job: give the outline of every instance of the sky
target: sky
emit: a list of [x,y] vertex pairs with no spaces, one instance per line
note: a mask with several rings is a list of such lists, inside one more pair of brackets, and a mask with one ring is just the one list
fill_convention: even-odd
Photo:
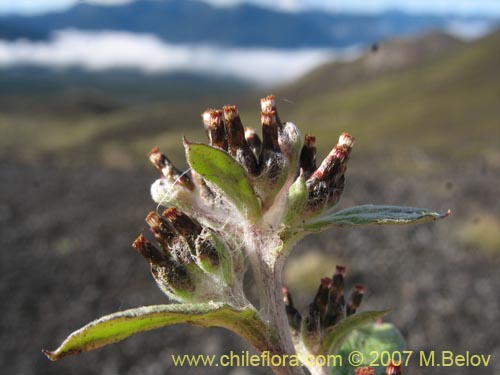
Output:
[[[466,15],[488,15],[500,17],[500,0],[275,0],[271,2],[267,0],[202,0],[214,5],[223,6],[229,6],[244,2],[268,6],[272,6],[279,9],[289,11],[297,11],[314,8],[336,11],[377,12],[389,9],[397,9],[420,13],[424,12],[439,13],[456,13]],[[61,9],[75,4],[80,0],[0,0],[0,13],[23,13],[27,14],[44,12]],[[85,0],[86,2],[110,5],[129,2],[134,0]]]

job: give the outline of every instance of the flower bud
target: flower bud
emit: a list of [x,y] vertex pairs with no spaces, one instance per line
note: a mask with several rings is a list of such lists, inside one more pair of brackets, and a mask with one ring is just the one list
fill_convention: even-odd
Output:
[[194,246],[195,241],[202,231],[202,226],[196,221],[174,207],[170,207],[165,210],[162,214],[163,217],[167,219],[182,237],[183,237],[188,241],[190,245]]
[[247,171],[250,175],[257,175],[257,162],[254,154],[247,143],[245,136],[245,131],[238,112],[236,106],[224,106],[223,108],[224,112],[225,124],[228,142],[228,151],[240,164],[244,166]]
[[198,264],[204,271],[214,276],[227,285],[231,285],[233,281],[233,262],[231,254],[226,244],[214,233],[208,230],[198,237],[196,243],[196,251]]
[[335,274],[333,275],[331,284],[329,292],[329,297],[327,309],[325,319],[325,327],[328,327],[334,325],[339,321],[345,317],[345,310],[344,287],[344,283],[345,267],[341,266],[337,266]]
[[254,129],[248,128],[244,128],[245,140],[246,138],[247,143],[258,161],[259,157],[261,151],[262,143],[260,139],[256,133]]
[[290,164],[289,168],[293,178],[296,177],[296,172],[299,165],[300,159],[300,153],[302,146],[302,139],[300,131],[294,123],[290,122],[285,122],[283,126],[278,128],[278,143],[281,151],[284,156],[288,158]]
[[170,207],[164,211],[161,216],[154,212],[150,212],[146,218],[153,234],[164,250],[163,252],[152,245],[141,236],[134,243],[134,248],[149,260],[151,266],[152,274],[162,290],[173,299],[192,302],[207,300],[224,300],[233,284],[233,264],[231,254],[223,241],[212,230],[205,228],[198,222],[174,207]]
[[317,306],[313,303],[310,303],[306,316],[302,319],[301,332],[301,336],[303,344],[307,348],[310,353],[318,353],[321,345],[322,331],[321,323],[320,318],[320,312]]
[[344,174],[347,166],[347,162],[355,139],[347,133],[343,133],[340,137],[338,143],[307,181],[309,196],[308,209],[312,212],[320,212],[324,209],[334,206],[339,200],[344,188]]
[[151,272],[157,284],[164,293],[172,299],[185,302],[188,302],[193,300],[196,289],[196,285],[192,279],[185,265],[178,263],[170,263],[164,266],[151,265]]
[[269,151],[280,152],[280,149],[278,141],[278,124],[276,120],[276,111],[261,112],[261,120],[263,140],[262,143],[262,151]]
[[275,97],[273,95],[269,95],[266,97],[261,99],[260,104],[261,102],[261,112],[264,113],[269,113],[274,112],[274,120],[278,126],[281,126],[281,121],[278,115],[277,110]]
[[349,316],[355,313],[361,304],[363,297],[364,293],[364,289],[363,285],[359,284],[357,284],[354,290],[351,295],[349,303],[347,304],[346,311],[346,315]]
[[148,155],[150,160],[162,176],[174,181],[189,190],[193,190],[194,186],[187,174],[179,172],[165,155],[161,153],[157,146],[150,151]]
[[346,272],[346,268],[345,266],[337,265],[336,267],[336,271],[333,276],[332,279],[331,285],[331,289],[338,293],[343,293],[344,289],[345,282],[344,280]]
[[151,211],[146,218],[146,221],[150,227],[152,232],[154,235],[156,240],[161,246],[165,252],[169,252],[170,249],[175,239],[178,235],[175,229],[163,218],[159,216],[156,212]]
[[290,163],[289,158],[282,153],[279,139],[281,130],[282,144],[289,154],[292,154],[292,145],[287,138],[290,134],[293,126],[293,123],[286,132],[283,132],[283,126],[280,121],[277,112],[274,97],[269,96],[260,100],[262,111],[261,115],[262,133],[263,137],[262,142],[262,147],[259,159],[259,175],[255,182],[256,186],[256,190],[263,202],[263,210],[265,210],[273,204],[275,197],[287,180],[290,168]]
[[164,206],[171,205],[175,205],[178,207],[186,207],[190,206],[193,198],[192,194],[195,187],[193,183],[186,173],[181,173],[176,169],[165,155],[161,154],[158,148],[153,148],[149,154],[149,158],[158,171],[160,171],[162,177],[154,182],[151,187],[151,194],[154,201],[159,204]]
[[320,316],[320,320],[323,326],[327,310],[328,303],[329,299],[329,291],[331,284],[332,280],[329,278],[322,278],[316,295],[313,302],[319,312]]
[[304,140],[304,144],[301,151],[300,158],[300,166],[304,171],[306,179],[308,179],[316,169],[316,138],[310,134],[306,134]]
[[152,274],[160,288],[171,298],[175,300],[190,300],[196,288],[185,266],[177,262],[169,256],[167,256],[154,246],[141,235],[140,235],[131,246],[147,259],[150,264]]
[[144,238],[142,234],[133,242],[132,246],[135,250],[148,260],[149,264],[163,264],[167,262],[169,258],[166,254],[157,248]]
[[299,332],[301,325],[302,318],[299,312],[294,306],[291,294],[289,292],[288,288],[284,287],[282,289],[283,296],[283,300],[285,305],[288,321],[290,326],[295,333]]
[[209,140],[209,144],[214,147],[217,147],[224,150],[228,151],[228,142],[225,128],[223,120],[223,111],[219,110],[209,109],[202,114],[204,124]]

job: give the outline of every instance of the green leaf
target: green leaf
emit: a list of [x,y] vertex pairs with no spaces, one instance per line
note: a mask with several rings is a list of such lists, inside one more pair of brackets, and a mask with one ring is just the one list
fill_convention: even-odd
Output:
[[191,167],[204,178],[219,187],[222,191],[245,217],[253,221],[261,217],[261,207],[244,169],[234,158],[225,151],[203,144],[195,144],[185,143],[187,159]]
[[333,368],[332,375],[355,375],[355,368],[349,364],[348,357],[353,351],[357,351],[361,353],[364,360],[359,366],[370,366],[374,368],[376,375],[384,375],[388,362],[393,359],[397,362],[400,361],[404,362],[405,341],[398,329],[393,325],[389,323],[384,323],[380,324],[371,324],[355,330],[351,333],[342,346],[339,352],[343,359],[342,362],[344,366]]
[[322,343],[323,352],[329,354],[337,354],[343,343],[351,333],[355,330],[381,318],[389,312],[389,310],[383,311],[373,311],[363,312],[351,315],[340,321],[330,328],[326,330],[323,336]]
[[430,210],[422,208],[394,206],[376,205],[361,205],[342,210],[338,212],[325,215],[307,222],[304,226],[305,230],[318,231],[329,226],[337,226],[341,227],[346,226],[396,224],[402,224],[419,223],[433,221],[449,216],[450,211],[446,214],[442,215]]
[[141,332],[181,323],[188,323],[199,326],[210,327],[224,327],[240,335],[257,348],[264,350],[268,341],[266,334],[267,330],[265,325],[260,319],[256,311],[252,308],[236,309],[226,304],[220,303],[205,303],[203,304],[176,304],[141,307],[119,312],[99,318],[74,332],[54,351],[43,350],[44,354],[50,359],[54,361],[64,357],[95,349],[113,343],[120,341],[134,334]]

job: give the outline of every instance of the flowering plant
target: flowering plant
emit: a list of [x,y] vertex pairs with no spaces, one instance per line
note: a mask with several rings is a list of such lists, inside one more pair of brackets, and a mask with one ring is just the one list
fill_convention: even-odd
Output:
[[[338,266],[332,278],[322,278],[317,294],[303,315],[294,306],[289,290],[282,286],[281,275],[285,261],[295,243],[306,234],[330,228],[375,224],[404,224],[437,220],[446,216],[426,209],[408,207],[363,205],[335,212],[333,208],[339,200],[344,188],[345,171],[354,140],[348,133],[342,133],[337,144],[320,165],[316,167],[316,139],[309,134],[303,138],[295,124],[281,121],[277,111],[274,96],[261,99],[262,141],[252,129],[244,128],[236,106],[226,106],[221,110],[207,110],[202,116],[210,145],[183,141],[190,169],[182,174],[157,147],[150,152],[149,158],[161,175],[151,186],[153,201],[167,208],[162,212],[150,212],[145,218],[159,247],[140,235],[132,245],[150,263],[152,275],[163,292],[176,303],[144,307],[118,312],[101,318],[72,333],[55,351],[43,351],[52,360],[90,350],[125,339],[135,333],[180,323],[211,327],[215,326],[227,328],[242,337],[258,351],[282,356],[286,359],[278,365],[271,364],[276,374],[304,374],[303,365],[312,362],[307,358],[333,353],[342,353],[349,349],[368,350],[375,348],[386,350],[402,350],[404,342],[395,328],[388,324],[371,325],[388,311],[356,313],[365,290],[358,284],[348,301],[344,298],[344,281],[345,267]],[[243,277],[248,265],[252,269],[259,294],[259,307],[254,306],[248,299],[243,288]],[[331,369],[325,364],[306,365],[312,374],[333,373],[354,373],[355,369],[346,367]],[[392,364],[386,369],[359,367],[356,373],[385,372],[398,373],[398,366]],[[301,365],[293,365],[291,358],[298,358]]]

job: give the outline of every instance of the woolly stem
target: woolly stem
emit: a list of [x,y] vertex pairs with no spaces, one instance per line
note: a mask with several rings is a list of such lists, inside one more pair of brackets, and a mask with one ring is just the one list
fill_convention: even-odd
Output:
[[276,248],[277,241],[275,237],[271,236],[258,228],[252,228],[251,243],[251,248],[249,252],[250,262],[252,268],[259,293],[260,314],[262,319],[268,326],[271,332],[271,343],[268,349],[271,355],[278,355],[283,363],[281,366],[271,366],[275,374],[286,375],[304,375],[303,369],[299,366],[290,366],[290,358],[297,358],[285,309],[282,293],[282,271],[284,264],[284,258],[280,248]]

